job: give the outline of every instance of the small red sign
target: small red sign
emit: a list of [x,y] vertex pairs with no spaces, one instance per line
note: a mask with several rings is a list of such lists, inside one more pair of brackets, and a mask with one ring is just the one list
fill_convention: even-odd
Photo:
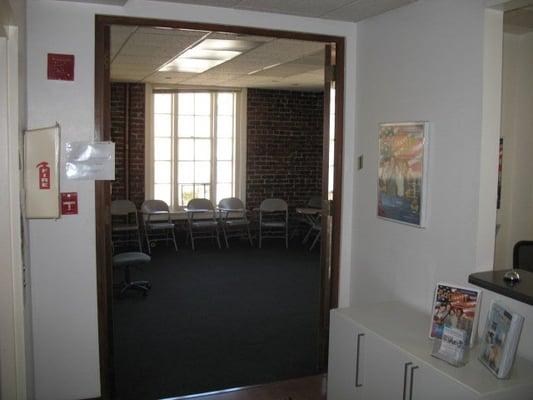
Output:
[[64,54],[58,54],[48,53],[48,60],[47,75],[49,80],[57,80],[74,81],[74,55]]
[[61,211],[62,215],[73,215],[78,214],[78,196],[77,192],[68,192],[64,193],[61,193]]
[[39,175],[39,189],[42,190],[49,190],[50,188],[50,168],[47,162],[44,161],[37,164],[35,168],[38,168]]

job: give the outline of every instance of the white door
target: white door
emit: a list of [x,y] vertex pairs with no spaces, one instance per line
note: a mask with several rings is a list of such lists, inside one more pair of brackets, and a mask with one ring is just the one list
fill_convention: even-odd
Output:
[[451,399],[462,400],[469,400],[478,398],[475,393],[446,376],[430,367],[416,364],[414,364],[409,375],[409,381],[408,385],[409,395],[406,400],[447,400]]
[[[362,384],[364,399],[373,400],[408,400],[407,394],[409,370],[412,364],[409,358],[400,350],[376,335],[369,333],[365,337],[365,363],[362,371]],[[432,399],[429,397],[424,400]]]
[[362,394],[361,377],[364,361],[363,348],[365,344],[366,335],[364,331],[351,321],[341,316],[337,313],[331,313],[329,346],[328,379],[328,385],[327,396],[328,400],[356,400],[363,399]]

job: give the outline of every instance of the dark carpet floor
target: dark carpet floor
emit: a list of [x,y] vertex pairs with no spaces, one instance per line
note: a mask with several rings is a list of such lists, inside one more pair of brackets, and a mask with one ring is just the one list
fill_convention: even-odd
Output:
[[115,299],[113,304],[115,383],[116,398],[121,400],[156,399],[270,382],[317,374],[317,341],[319,309],[319,250],[310,252],[297,241],[291,243],[289,251],[285,249],[281,241],[266,241],[262,249],[251,248],[243,241],[233,241],[230,249],[220,250],[208,240],[200,242],[195,253],[182,244],[178,253],[163,244],[153,250],[151,263],[132,271],[132,279],[149,279],[153,290],[145,297],[131,290],[123,299]]

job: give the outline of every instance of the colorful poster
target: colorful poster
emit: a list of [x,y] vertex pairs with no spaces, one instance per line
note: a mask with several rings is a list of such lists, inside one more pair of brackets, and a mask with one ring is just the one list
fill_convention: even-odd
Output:
[[424,227],[425,195],[425,172],[427,153],[428,122],[410,122],[408,123],[391,123],[381,124],[379,130],[379,155],[378,178],[378,216],[391,220],[420,227]]
[[472,333],[476,331],[478,313],[478,309],[480,301],[480,293],[477,289],[460,287],[451,285],[444,283],[439,283],[436,288],[432,311],[432,318],[429,337],[434,338],[441,339],[445,327],[457,329],[465,331],[466,339],[466,343],[472,343],[474,339]]

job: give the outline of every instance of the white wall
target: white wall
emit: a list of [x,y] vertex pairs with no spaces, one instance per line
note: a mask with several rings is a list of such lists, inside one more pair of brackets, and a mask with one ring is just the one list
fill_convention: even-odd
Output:
[[[355,110],[355,24],[206,7],[134,0],[130,0],[125,7],[110,7],[42,0],[29,0],[28,6],[28,128],[52,125],[56,120],[61,123],[63,141],[94,139],[94,14],[124,15],[228,24],[347,36],[345,144],[343,211],[340,300],[342,305],[348,304],[351,266],[353,203],[353,182],[352,178],[355,129],[354,114],[350,110]],[[61,191],[78,191],[80,212],[78,216],[65,217],[57,221],[33,220],[30,225],[35,375],[36,399],[68,399],[96,397],[101,393],[99,388],[94,207],[94,185],[89,182],[67,181],[63,175]],[[46,81],[46,54],[50,52],[75,54],[75,82]]]
[[502,123],[501,134],[503,138],[503,173],[501,207],[498,213],[498,222],[501,227],[496,239],[495,268],[502,269],[511,268],[512,264],[513,245],[520,240],[533,240],[533,181],[530,174],[533,169],[533,158],[530,154],[533,150],[533,133],[531,129],[533,122],[533,62],[533,33],[523,35],[504,34],[504,58],[502,104]]
[[[497,56],[497,43],[484,49],[486,14],[483,0],[421,0],[410,5],[359,23],[357,31],[357,148],[365,157],[365,168],[356,175],[356,233],[355,264],[352,273],[352,303],[386,300],[402,300],[422,310],[429,310],[436,281],[445,281],[465,285],[469,274],[480,269],[491,269],[491,236],[494,232],[480,229],[486,218],[494,223],[495,211],[479,216],[480,193],[489,193],[488,202],[495,201],[495,184],[487,175],[481,187],[481,163],[497,166],[497,159],[489,160],[481,155],[484,122],[488,109],[483,112],[483,94],[491,88],[483,87],[484,56]],[[377,181],[377,134],[379,122],[426,120],[431,122],[429,164],[428,217],[426,229],[419,229],[378,219],[376,215]],[[502,16],[495,14],[489,18],[491,34],[495,35]],[[490,152],[495,152],[496,134],[493,127],[485,145]],[[489,108],[496,108],[493,101]]]

